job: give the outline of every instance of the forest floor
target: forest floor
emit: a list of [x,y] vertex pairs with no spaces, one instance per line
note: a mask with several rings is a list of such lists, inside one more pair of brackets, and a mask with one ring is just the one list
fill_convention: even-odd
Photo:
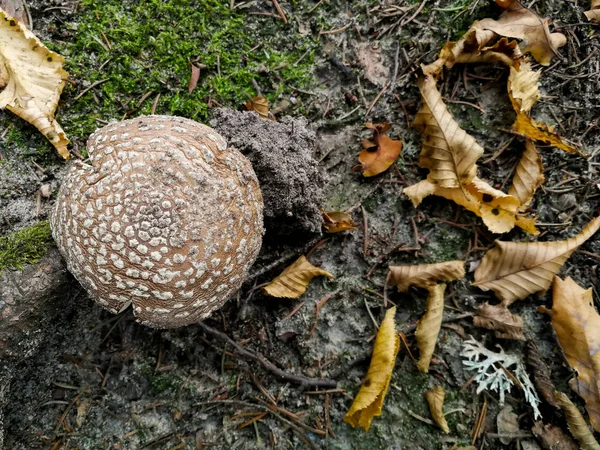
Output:
[[[517,229],[503,236],[491,234],[477,217],[443,198],[429,197],[416,210],[401,190],[422,179],[425,172],[417,167],[422,138],[411,125],[420,104],[417,76],[420,64],[433,61],[445,42],[459,38],[475,20],[502,14],[494,2],[457,0],[380,2],[375,0],[279,1],[288,23],[284,23],[272,1],[177,0],[31,1],[33,30],[47,46],[64,55],[71,79],[62,96],[57,116],[78,153],[85,155],[86,136],[109,121],[151,113],[185,116],[207,123],[215,106],[238,109],[260,89],[278,115],[305,116],[318,135],[314,156],[324,181],[325,211],[349,211],[360,229],[325,237],[309,260],[335,275],[334,281],[316,278],[299,301],[268,298],[253,287],[273,278],[320,237],[291,238],[284,250],[265,248],[255,270],[280,262],[251,281],[207,323],[291,373],[336,379],[339,389],[329,393],[309,392],[239,358],[233,350],[196,325],[164,332],[138,325],[129,311],[114,317],[82,294],[75,309],[22,365],[10,388],[5,415],[5,449],[252,449],[256,448],[399,449],[448,449],[469,445],[484,402],[488,407],[476,448],[539,448],[531,431],[535,419],[517,387],[505,401],[518,414],[520,432],[506,446],[497,438],[496,416],[501,407],[496,393],[477,394],[460,356],[463,341],[471,335],[493,350],[498,343],[504,350],[524,357],[525,342],[497,340],[492,332],[474,327],[469,315],[479,303],[495,302],[493,295],[470,286],[472,269],[495,240],[554,240],[572,236],[595,216],[600,206],[598,159],[541,147],[546,180],[532,204],[541,234],[535,238]],[[381,416],[374,419],[370,430],[354,429],[342,421],[367,370],[377,324],[384,318],[383,289],[388,265],[430,263],[453,259],[465,260],[468,274],[446,290],[446,319],[428,376],[420,374],[405,348],[400,351]],[[542,98],[533,112],[536,120],[551,124],[588,154],[600,154],[600,31],[585,19],[588,0],[528,2],[541,17],[550,17],[568,41],[549,67],[540,67]],[[34,128],[5,111],[0,112],[0,234],[35,235],[35,249],[13,256],[7,267],[32,262],[52,244],[43,227],[67,164]],[[523,139],[509,132],[515,116],[506,92],[507,69],[492,65],[455,66],[439,85],[457,122],[485,148],[478,175],[499,189],[511,180],[524,144]],[[555,339],[548,316],[536,311],[539,305],[552,306],[549,294],[515,303],[513,311],[524,317],[528,337],[536,342],[558,388],[566,393],[572,374]],[[387,172],[369,179],[353,171],[363,139],[371,136],[364,123],[391,122],[390,137],[404,141],[402,155]],[[593,289],[598,306],[600,238],[585,242],[560,272]],[[412,354],[418,354],[413,327],[424,311],[425,294],[415,289],[403,295],[389,287],[387,297],[398,306],[397,327],[405,332]],[[447,435],[426,420],[431,417],[422,393],[437,384],[447,392],[445,404],[450,430]],[[543,404],[543,421],[568,430],[562,414]],[[198,87],[189,94],[190,62],[203,63]],[[40,186],[51,185],[52,197],[39,199]],[[318,311],[316,304],[334,292]]]

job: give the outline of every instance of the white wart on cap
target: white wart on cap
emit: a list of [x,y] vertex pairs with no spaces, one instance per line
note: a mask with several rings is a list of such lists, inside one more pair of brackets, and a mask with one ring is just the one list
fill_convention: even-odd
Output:
[[75,161],[62,184],[51,220],[53,236],[72,273],[94,300],[115,314],[131,303],[135,316],[141,323],[158,328],[172,328],[200,321],[222,306],[243,282],[260,249],[263,231],[263,201],[258,181],[250,163],[239,151],[227,147],[226,141],[211,128],[184,118],[165,116],[147,116],[110,124],[91,135],[86,146],[92,165]]

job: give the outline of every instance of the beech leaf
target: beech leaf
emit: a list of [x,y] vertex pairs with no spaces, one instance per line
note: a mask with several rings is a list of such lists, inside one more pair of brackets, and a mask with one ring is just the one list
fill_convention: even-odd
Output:
[[569,386],[584,399],[586,404],[586,409],[590,417],[591,424],[596,431],[600,431],[600,387],[598,383],[600,375],[600,317],[593,305],[592,289],[583,289],[569,277],[563,280],[555,276],[553,284],[553,301],[551,311],[541,306],[540,310],[550,314],[553,327],[561,347],[570,366],[577,371],[577,377],[570,379]]
[[343,212],[334,212],[323,212],[323,226],[327,233],[335,233],[349,230],[358,229],[352,218],[350,214]]
[[559,392],[555,392],[555,397],[556,401],[565,414],[569,429],[575,438],[578,440],[582,450],[600,450],[600,446],[594,437],[578,408],[573,404],[566,394]]
[[402,141],[397,140],[393,140],[383,133],[388,131],[390,127],[389,123],[376,124],[366,123],[366,127],[373,130],[373,140],[366,140],[362,142],[363,149],[360,153],[358,159],[361,165],[357,166],[357,170],[362,170],[363,176],[368,177],[377,175],[388,169],[396,160],[400,155],[403,145]]
[[508,80],[508,89],[512,101],[518,105],[514,108],[525,113],[529,113],[534,105],[541,97],[538,87],[541,71],[533,71],[530,63],[525,62],[516,67],[514,65],[510,67],[510,74]]
[[586,11],[585,11],[584,15],[585,14],[589,21],[596,23],[600,23],[600,0],[592,0],[591,3],[590,10]]
[[344,417],[344,421],[354,427],[359,426],[368,431],[373,418],[381,415],[383,403],[388,390],[400,343],[395,327],[394,319],[396,311],[396,306],[387,311],[377,334],[370,365],[366,376],[348,412]]
[[254,111],[258,113],[261,117],[265,119],[272,120],[269,114],[269,105],[268,101],[265,97],[261,96],[255,96],[250,100],[245,103],[245,105],[248,111]]
[[487,302],[479,306],[473,320],[475,326],[485,328],[494,331],[497,338],[521,340],[525,340],[523,333],[523,329],[524,325],[523,320],[519,315],[511,313],[508,309],[505,304],[491,305]]
[[334,278],[333,275],[326,271],[313,265],[307,260],[305,256],[300,256],[293,264],[288,267],[278,276],[267,285],[262,288],[263,292],[269,296],[283,298],[298,298],[304,294],[308,285],[315,276],[327,276],[330,280]]
[[433,418],[438,425],[445,433],[449,433],[450,431],[449,427],[443,412],[443,404],[445,396],[445,392],[441,386],[437,386],[425,392],[424,395],[429,406],[431,414]]
[[34,126],[54,145],[61,157],[69,160],[70,156],[67,146],[69,142],[64,131],[54,118],[54,114],[63,88],[68,77],[67,73],[63,68],[64,60],[62,56],[50,50],[28,29],[16,19],[7,15],[4,11],[0,9],[0,85],[5,87],[0,94],[0,108],[6,108]]
[[485,291],[492,290],[499,299],[508,304],[533,294],[545,292],[550,286],[553,278],[574,251],[600,228],[600,217],[597,217],[584,227],[578,235],[563,241],[545,242],[511,242],[495,241],[495,247],[488,251],[483,258],[481,264],[475,272],[475,281],[473,285],[478,287]]
[[563,150],[570,153],[581,153],[578,149],[556,133],[553,127],[542,123],[538,123],[525,113],[517,112],[517,117],[513,125],[513,130],[518,133],[530,139],[543,142]]
[[412,286],[414,286],[426,289],[440,281],[448,282],[463,278],[465,274],[464,261],[456,260],[431,264],[417,265],[389,266],[390,274],[390,283],[397,286],[399,292],[405,292]]
[[446,284],[438,284],[428,287],[429,296],[427,298],[425,315],[418,321],[415,333],[418,347],[420,351],[420,356],[416,367],[423,373],[428,372],[429,366],[434,352],[442,322],[444,306],[444,295]]
[[543,167],[541,158],[534,143],[527,138],[525,145],[525,150],[517,166],[515,174],[513,178],[513,183],[508,192],[520,202],[519,211],[524,211],[531,203],[534,197],[535,191],[544,183],[545,179],[543,172]]

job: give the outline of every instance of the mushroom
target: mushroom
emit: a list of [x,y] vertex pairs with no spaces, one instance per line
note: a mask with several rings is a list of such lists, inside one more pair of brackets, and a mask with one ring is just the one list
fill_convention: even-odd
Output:
[[144,116],[110,124],[90,135],[86,148],[92,165],[77,161],[73,164],[62,183],[51,220],[52,233],[69,269],[94,300],[114,314],[132,305],[137,321],[155,328],[174,328],[200,321],[222,306],[242,284],[261,247],[263,231],[263,201],[257,178],[249,161],[236,149],[228,148],[225,140],[211,128],[185,118],[165,116]]

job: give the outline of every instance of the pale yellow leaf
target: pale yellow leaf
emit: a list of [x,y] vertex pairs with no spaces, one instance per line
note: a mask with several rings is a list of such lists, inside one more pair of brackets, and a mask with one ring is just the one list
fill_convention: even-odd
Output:
[[589,21],[596,23],[600,23],[600,0],[591,0],[590,10],[586,11],[585,11],[584,15],[585,14]]
[[430,264],[418,265],[390,266],[390,283],[396,286],[400,292],[405,292],[412,286],[414,286],[426,289],[440,281],[447,282],[461,279],[465,276],[464,261],[457,260]]
[[594,306],[592,289],[583,289],[569,277],[563,280],[555,276],[553,284],[553,301],[551,311],[541,306],[540,310],[550,314],[553,327],[561,347],[570,366],[577,372],[577,376],[571,379],[569,383],[570,387],[584,399],[592,426],[596,431],[600,431],[600,316]]
[[418,207],[422,200],[430,195],[434,194],[436,192],[437,186],[426,179],[419,182],[404,189],[403,192],[411,201],[415,207]]
[[435,421],[438,425],[445,433],[449,433],[450,431],[449,427],[443,412],[443,404],[445,396],[445,392],[441,386],[436,386],[430,390],[426,391],[424,394],[429,406],[431,414]]
[[291,265],[284,270],[279,276],[274,279],[266,286],[262,288],[263,292],[269,296],[283,298],[298,298],[303,295],[306,290],[308,285],[315,276],[325,276],[333,280],[333,275],[326,271],[313,265],[302,255]]
[[492,290],[499,299],[508,304],[533,294],[545,292],[549,288],[553,278],[571,254],[600,228],[600,217],[597,217],[584,227],[578,235],[563,241],[545,242],[508,242],[496,241],[495,246],[485,254],[481,264],[475,272],[475,285],[485,291]]
[[269,105],[268,101],[265,97],[261,96],[256,96],[250,100],[245,103],[245,105],[248,111],[254,111],[258,113],[261,117],[265,119],[272,120],[269,114]]
[[564,393],[559,392],[555,392],[555,397],[556,401],[565,414],[569,429],[575,438],[578,440],[582,450],[600,450],[600,446],[594,437],[581,413],[578,409]]
[[553,127],[542,123],[538,123],[525,113],[517,111],[517,117],[513,125],[513,130],[525,137],[536,141],[540,141],[558,148],[570,153],[580,153],[578,149],[556,133]]
[[513,183],[508,192],[520,202],[519,210],[524,211],[530,204],[538,187],[545,181],[543,170],[542,160],[536,147],[531,140],[526,139],[525,150],[520,160],[513,178]]
[[388,309],[377,334],[370,365],[365,379],[348,412],[344,417],[344,421],[354,427],[359,426],[368,431],[373,418],[381,415],[384,399],[388,390],[399,347],[399,338],[395,328],[394,318],[396,311],[396,307]]
[[62,128],[54,118],[54,114],[63,88],[68,75],[63,68],[64,58],[58,54],[49,50],[37,37],[22,24],[0,9],[0,72],[2,76],[2,80],[6,85],[0,95],[0,108],[6,108],[33,125],[51,142],[63,158],[68,159],[70,155],[67,146],[69,142]]
[[511,313],[505,304],[501,303],[497,305],[491,305],[487,302],[478,307],[475,315],[472,320],[475,326],[493,330],[496,337],[506,339],[526,340],[523,334],[524,323],[522,318],[519,315]]
[[446,284],[440,284],[428,287],[429,294],[426,305],[426,313],[418,322],[415,334],[420,355],[417,365],[418,369],[423,373],[428,372],[429,367],[435,348],[443,317],[444,303],[444,295]]
[[541,97],[538,87],[541,71],[533,71],[530,63],[524,61],[519,67],[511,66],[508,81],[508,90],[511,94],[511,98],[516,101],[520,110],[525,113],[529,113],[532,108]]

